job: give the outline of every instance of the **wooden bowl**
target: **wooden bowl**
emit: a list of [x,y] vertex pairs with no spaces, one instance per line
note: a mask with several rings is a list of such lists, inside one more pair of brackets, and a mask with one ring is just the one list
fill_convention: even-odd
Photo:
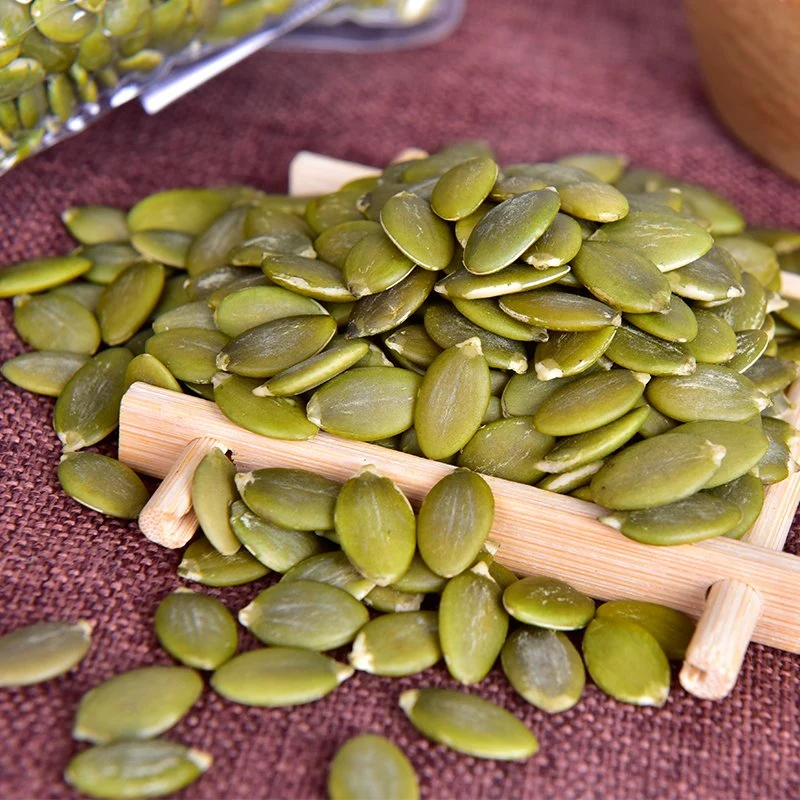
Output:
[[772,165],[800,181],[800,0],[685,0],[685,6],[698,53],[701,67],[711,100],[723,122],[744,144]]

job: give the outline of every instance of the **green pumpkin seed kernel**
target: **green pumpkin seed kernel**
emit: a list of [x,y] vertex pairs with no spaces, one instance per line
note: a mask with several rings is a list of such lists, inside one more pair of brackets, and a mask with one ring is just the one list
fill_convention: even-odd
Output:
[[209,542],[223,555],[234,555],[239,549],[241,544],[231,527],[229,519],[229,505],[238,498],[235,483],[236,468],[223,451],[216,447],[205,455],[196,468],[192,480],[192,505],[199,523]]
[[184,579],[210,586],[236,586],[254,581],[268,574],[270,570],[242,549],[232,556],[222,556],[204,536],[194,540],[185,550],[177,571],[178,576]]
[[203,189],[174,189],[153,194],[138,202],[130,211],[127,219],[128,227],[132,234],[142,231],[165,230],[179,232],[194,236],[202,234],[219,217],[227,210],[230,201],[221,194],[213,190]]
[[17,332],[22,339],[37,350],[56,350],[64,352],[91,355],[97,351],[100,343],[100,330],[95,314],[72,298],[48,293],[41,295],[22,295],[14,298],[14,325]]
[[314,240],[314,247],[319,258],[343,270],[349,252],[366,236],[380,230],[380,225],[370,220],[356,220],[342,223],[327,229]]
[[153,356],[146,353],[143,353],[134,357],[127,366],[125,376],[125,385],[126,391],[134,382],[141,382],[178,392],[183,392],[180,384],[163,364]]
[[627,369],[651,375],[690,375],[695,371],[697,362],[690,346],[675,342],[668,341],[635,329],[623,326],[617,330],[617,334],[604,353],[612,362]]
[[61,219],[72,236],[82,244],[89,245],[111,242],[116,243],[123,243],[128,241],[129,235],[125,213],[119,209],[113,207],[100,205],[88,205],[69,208],[62,212]]
[[[432,593],[437,594],[441,592],[446,584],[446,579],[431,570],[417,551],[412,560],[411,565],[404,575],[392,584],[393,588],[403,592],[427,594]],[[418,524],[418,538],[419,536],[419,522]]]
[[361,575],[342,551],[336,551],[317,554],[305,559],[294,566],[285,573],[281,580],[286,581],[302,580],[319,582],[340,588],[360,601],[376,587],[374,583]]
[[392,287],[408,276],[414,268],[414,262],[400,251],[381,229],[368,233],[351,248],[345,259],[342,274],[349,290],[355,298],[379,293]]
[[181,268],[185,268],[188,251],[194,238],[190,235],[179,231],[161,230],[142,230],[131,235],[130,243],[140,255],[147,259],[169,266]]
[[507,588],[503,594],[503,606],[516,619],[530,625],[557,630],[573,630],[585,627],[594,616],[595,606],[593,601],[564,582],[551,577],[541,576],[530,576],[517,581]]
[[145,352],[160,360],[173,376],[179,380],[191,383],[210,384],[217,371],[216,357],[229,341],[228,337],[218,331],[190,328],[185,328],[155,334],[146,341]]
[[452,299],[459,298],[474,300],[498,297],[534,289],[553,283],[563,278],[571,271],[568,264],[545,268],[533,268],[515,263],[496,272],[486,275],[475,275],[463,268],[459,268],[442,279],[435,286],[436,291]]
[[736,506],[741,514],[741,522],[728,531],[723,535],[730,538],[739,539],[752,527],[762,510],[764,499],[764,487],[760,479],[752,474],[746,474],[735,480],[712,489],[708,493],[727,501]]
[[217,327],[214,317],[214,313],[205,300],[199,300],[179,305],[155,316],[153,320],[152,327],[155,333],[159,333],[182,328],[198,328],[216,331]]
[[245,222],[248,212],[248,208],[238,207],[225,212],[213,222],[200,234],[195,237],[186,254],[186,267],[190,276],[194,276],[225,265],[230,251],[243,242],[245,237],[244,230]]
[[431,207],[436,214],[444,219],[453,221],[469,216],[485,201],[495,184],[498,173],[497,164],[488,156],[476,156],[452,167],[438,179],[431,196]]
[[696,337],[685,345],[697,362],[720,364],[728,362],[733,358],[736,353],[738,342],[737,335],[726,321],[721,317],[708,310],[696,309],[694,312],[698,328]]
[[535,353],[535,371],[538,378],[543,381],[548,381],[566,376],[577,375],[584,372],[593,365],[607,352],[615,337],[616,332],[621,329],[612,326],[595,330],[574,332],[559,332],[551,334],[548,340],[537,345]]
[[501,309],[514,318],[532,325],[558,331],[584,331],[619,325],[621,321],[620,314],[607,305],[592,298],[551,289],[538,289],[501,297],[499,302]]
[[600,153],[591,152],[568,155],[558,159],[557,164],[578,168],[591,174],[600,182],[613,184],[619,180],[628,163],[628,158],[621,154]]
[[165,273],[163,265],[147,262],[134,264],[123,271],[106,289],[98,302],[97,315],[104,341],[111,346],[123,343],[137,332],[150,316],[159,301],[165,282]]
[[88,355],[44,350],[25,353],[5,361],[0,368],[0,374],[16,386],[35,393],[53,397],[58,397],[69,380],[88,360]]
[[548,336],[546,331],[512,318],[501,310],[496,300],[492,299],[466,299],[453,297],[451,301],[455,307],[462,315],[475,324],[492,333],[517,341],[543,341]]
[[692,341],[697,335],[698,329],[696,317],[691,308],[677,295],[673,294],[668,308],[664,311],[660,312],[641,314],[625,314],[625,321],[645,332],[667,341],[682,343]]

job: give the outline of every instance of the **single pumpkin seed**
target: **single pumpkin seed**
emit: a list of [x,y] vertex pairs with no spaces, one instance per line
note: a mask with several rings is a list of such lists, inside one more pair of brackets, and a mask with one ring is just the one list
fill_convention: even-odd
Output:
[[[287,233],[300,235],[313,236],[313,231],[301,216],[290,211],[261,203],[250,209],[245,224],[245,235],[248,240],[263,236]],[[283,196],[276,198],[283,203]],[[295,201],[300,198],[287,198]],[[304,213],[301,209],[300,214]]]
[[363,193],[357,189],[341,189],[335,192],[312,199],[308,204],[305,211],[305,219],[315,233],[320,234],[326,230],[347,221],[363,220],[363,215],[357,206],[358,201]]
[[712,311],[722,317],[737,333],[746,330],[754,330],[760,328],[764,321],[767,311],[767,297],[764,289],[755,277],[749,273],[742,273],[741,284],[744,289],[743,294],[722,305],[715,306]]
[[322,300],[337,302],[348,302],[355,299],[345,284],[342,272],[336,267],[321,260],[286,254],[266,256],[262,262],[263,273],[273,282],[300,295]]
[[229,661],[216,671],[209,682],[216,692],[232,702],[250,706],[269,707],[282,707],[313,702],[332,692],[337,686],[353,674],[353,669],[317,652],[293,647],[271,647],[240,654]]
[[63,285],[50,290],[50,294],[58,296],[67,297],[74,300],[86,308],[93,313],[96,311],[98,301],[103,292],[103,286],[82,281],[78,281],[73,283]]
[[392,287],[382,292],[361,298],[356,302],[349,319],[347,333],[349,338],[369,336],[392,330],[407,320],[424,302],[433,289],[436,279],[436,273],[422,269],[416,269],[411,272],[409,276]]
[[473,563],[490,532],[494,514],[494,500],[492,492],[485,480],[478,475],[465,469],[457,469],[438,482],[428,493],[420,508],[417,533],[420,553],[426,565],[438,575],[448,578],[458,575]]
[[[461,248],[465,247],[470,235],[480,221],[494,206],[490,203],[482,203],[478,208],[468,215],[456,221],[454,227],[454,232],[457,240]],[[533,187],[527,186],[524,191],[528,191],[532,188],[545,188],[539,185]],[[507,194],[501,198],[506,200],[514,194]],[[498,186],[497,182],[491,194],[493,195]]]
[[461,298],[467,300],[474,300],[498,297],[530,290],[556,282],[568,274],[571,268],[565,264],[547,268],[532,268],[519,264],[513,264],[499,271],[486,275],[475,275],[463,268],[459,268],[438,282],[435,287],[436,291],[452,299]]
[[205,300],[199,300],[179,305],[154,317],[152,327],[155,333],[159,333],[182,328],[197,328],[211,330],[216,330],[217,328],[213,311]]
[[127,243],[102,243],[84,247],[79,250],[81,256],[91,261],[92,265],[90,270],[84,274],[87,281],[107,287],[127,269],[142,260],[140,254]]
[[638,250],[664,272],[679,268],[703,256],[713,246],[713,240],[710,234],[694,222],[669,212],[661,213],[633,212],[623,219],[603,226],[592,235],[592,240],[616,243]]
[[502,202],[487,212],[475,227],[466,243],[464,253],[464,266],[471,272],[479,275],[497,272],[517,260],[550,226],[560,207],[559,195],[547,189],[520,194]]
[[306,411],[309,420],[327,432],[343,437],[365,441],[372,441],[396,435],[408,429],[413,424],[415,403],[421,380],[420,376],[409,370],[380,366],[353,368],[332,379],[314,393],[308,403]]
[[669,663],[657,640],[645,628],[628,619],[606,617],[593,620],[585,632],[583,640],[583,654],[589,674],[601,690],[617,700],[637,705],[662,707],[667,700],[670,684],[670,674]]
[[439,610],[439,632],[442,651],[450,674],[463,684],[478,683],[488,674],[497,659],[506,637],[509,623],[508,615],[502,605],[502,590],[490,575],[486,564],[478,563],[472,568],[451,579],[442,593]]
[[585,627],[594,616],[595,606],[593,601],[566,583],[555,578],[544,576],[530,576],[515,582],[504,591],[502,600],[506,611],[516,619],[527,624],[555,630],[575,630]]
[[[404,575],[393,583],[392,587],[399,591],[411,593],[440,593],[446,584],[447,580],[431,570],[417,551],[412,560],[411,565]],[[420,529],[418,520],[418,538]]]
[[497,164],[488,156],[476,156],[452,167],[438,179],[431,196],[431,207],[436,214],[446,220],[454,221],[467,216],[475,211],[486,199],[494,186],[498,173]]
[[560,387],[575,379],[572,375],[562,378],[553,378],[545,381],[540,378],[533,369],[523,374],[512,376],[504,388],[501,397],[503,412],[505,417],[530,416],[536,412],[546,397],[553,393]]
[[382,230],[378,229],[365,235],[351,248],[344,261],[342,273],[348,288],[354,297],[376,294],[392,287],[408,276],[414,268],[415,264],[395,246]]
[[209,542],[223,555],[234,555],[239,549],[241,544],[231,527],[229,516],[229,505],[238,498],[234,480],[236,468],[223,451],[215,447],[201,460],[195,470],[192,481],[192,505],[199,523]]
[[469,339],[446,350],[436,358],[421,382],[414,417],[414,425],[420,447],[429,459],[446,458],[460,450],[473,436],[479,427],[487,407],[490,395],[490,381],[488,365],[482,354],[480,339]]
[[725,364],[728,368],[741,373],[745,371],[760,359],[769,344],[769,337],[764,331],[758,330],[744,331],[735,334],[736,340],[736,349],[731,359]]
[[157,607],[154,622],[156,635],[162,647],[185,666],[203,670],[215,670],[235,655],[238,641],[236,622],[227,608],[216,598],[184,589],[180,589],[164,597]]
[[719,468],[725,455],[725,448],[694,434],[669,432],[660,436],[652,437],[622,450],[606,463],[592,480],[592,493],[597,503],[611,509],[634,510],[666,505],[686,498],[705,486]]
[[610,370],[584,376],[560,387],[544,400],[532,418],[539,433],[555,436],[564,436],[587,432],[607,424],[623,416],[637,404],[643,393],[647,377],[627,370]]
[[409,690],[400,695],[399,704],[415,727],[426,737],[462,753],[480,758],[491,758],[501,760],[524,760],[538,752],[538,740],[516,717],[500,707],[479,697],[454,690],[425,688]]
[[610,618],[630,620],[643,627],[654,637],[669,660],[682,660],[695,629],[694,621],[680,611],[655,603],[633,600],[619,600],[601,604],[597,609],[596,618],[601,619]]
[[698,362],[719,364],[728,362],[734,357],[737,347],[737,335],[726,321],[721,317],[708,310],[697,309],[694,313],[697,321],[698,331],[696,337],[686,344],[686,348]]
[[135,669],[115,676],[96,686],[83,696],[77,709],[72,734],[75,739],[100,744],[107,744],[122,740],[152,738],[174,726],[189,710],[199,698],[203,688],[203,681],[195,670],[184,667],[151,666]]
[[200,537],[191,543],[184,552],[177,571],[178,576],[184,579],[210,586],[234,586],[251,582],[268,574],[270,570],[242,549],[232,556],[224,556],[215,549],[205,537]]
[[261,562],[276,572],[285,573],[293,567],[311,557],[324,552],[328,549],[324,540],[312,532],[287,529],[274,525],[251,512],[242,502],[237,500],[230,505],[230,520],[232,531],[248,551]]
[[504,673],[514,689],[530,704],[548,713],[558,713],[570,709],[580,700],[585,684],[585,671],[580,654],[563,632],[526,626],[517,630],[509,636],[501,652],[501,662]]
[[338,750],[331,763],[328,777],[327,788],[329,800],[417,800],[419,793],[417,778],[412,766],[402,751],[388,740],[381,736],[369,734],[361,734],[350,739]]
[[521,256],[521,260],[539,270],[544,271],[566,265],[575,257],[581,248],[582,238],[580,225],[571,217],[566,214],[559,212],[545,231]]
[[602,522],[621,531],[627,537],[646,544],[666,546],[691,543],[726,534],[740,524],[742,515],[737,506],[719,497],[702,492],[658,507],[632,511],[619,511],[600,518]]
[[14,298],[14,326],[22,339],[37,350],[56,350],[64,352],[91,355],[97,351],[100,343],[100,329],[94,314],[75,300],[68,297],[48,293],[36,296],[22,295]]
[[401,163],[394,165],[399,170],[403,180],[411,182],[418,181],[433,177],[438,177],[454,166],[473,157],[482,156],[491,156],[491,150],[487,142],[480,140],[463,140],[450,144],[428,157],[405,164]]
[[591,152],[569,155],[558,159],[556,163],[567,166],[575,167],[588,172],[600,181],[606,183],[617,183],[629,161],[625,155],[617,154]]
[[521,341],[544,341],[548,334],[544,329],[535,327],[510,317],[501,310],[496,300],[492,299],[466,299],[453,297],[451,301],[457,310],[465,317],[483,329],[509,339]]
[[741,422],[734,422],[710,419],[680,425],[671,431],[676,434],[690,434],[701,437],[714,444],[725,448],[725,454],[718,469],[702,488],[709,489],[731,481],[743,475],[756,465],[768,448],[768,437],[761,431]]
[[339,484],[315,473],[299,469],[269,468],[247,473],[239,473],[236,477],[236,485],[246,505],[257,515],[279,527],[307,531],[332,529],[334,525],[334,511],[340,488]]
[[672,182],[673,186],[679,189],[696,214],[708,222],[708,231],[715,236],[720,235],[731,235],[740,233],[744,228],[745,222],[740,212],[719,195],[699,185],[680,182]]
[[13,687],[31,685],[49,680],[67,672],[81,661],[90,647],[92,624],[84,619],[74,624],[61,621],[41,622],[22,627],[0,636],[0,687]]
[[680,421],[687,422],[705,419],[715,419],[733,421],[744,421],[759,413],[769,405],[769,400],[749,379],[725,366],[698,364],[694,373],[687,376],[667,376],[654,378],[647,386],[647,401],[664,414]]
[[119,407],[125,387],[124,382],[126,369],[133,356],[126,348],[111,348],[100,353],[88,361],[69,379],[56,402],[54,410],[54,427],[66,453],[95,444],[116,429],[119,419]]
[[212,759],[208,753],[186,747],[178,743],[162,740],[147,741],[125,741],[86,749],[72,758],[64,774],[66,782],[80,792],[91,797],[124,800],[128,798],[158,797],[176,792],[190,784],[202,775],[211,765]]
[[560,473],[547,475],[536,483],[537,488],[563,494],[568,494],[588,484],[591,479],[604,464],[604,460],[597,460]]
[[123,343],[133,335],[151,315],[159,300],[164,286],[165,276],[164,266],[155,263],[146,262],[139,264],[134,264],[123,271],[105,290],[98,303],[97,316],[104,341],[111,346]]
[[203,329],[183,328],[159,333],[147,340],[145,351],[160,360],[172,374],[180,380],[192,383],[210,384],[217,370],[216,359],[218,354],[228,342],[228,337],[220,332]]
[[776,435],[774,430],[767,429],[766,432],[769,442],[767,450],[753,470],[753,474],[764,484],[778,483],[798,471],[798,465],[794,460],[789,446],[780,437]]
[[742,295],[744,290],[741,284],[741,268],[727,251],[717,247],[712,247],[707,254],[679,269],[671,271],[668,275],[668,281],[674,293],[688,299],[708,302],[729,300]]
[[458,459],[459,466],[492,476],[524,483],[533,483],[544,474],[535,465],[553,447],[554,437],[539,432],[532,417],[526,416],[500,420],[489,423],[481,427],[463,449]]
[[422,374],[442,351],[428,334],[423,325],[416,325],[407,325],[398,329],[384,339],[384,343],[387,349],[405,362],[408,367],[414,369],[418,368]]
[[591,221],[607,223],[622,219],[628,214],[629,206],[627,199],[618,189],[606,183],[587,180],[558,185],[558,190],[563,210],[574,217]]
[[743,372],[744,376],[750,380],[759,390],[768,395],[772,395],[785,389],[798,377],[799,367],[794,361],[765,356],[761,358]]
[[[315,259],[318,255],[309,236],[300,233],[282,232],[260,236],[250,239],[232,248],[227,257],[227,261],[234,266],[260,267],[265,257],[271,255],[292,255]],[[328,261],[326,257],[321,257],[323,261]]]
[[83,505],[107,515],[125,519],[135,519],[149,498],[149,493],[140,478],[129,467],[115,459],[98,454],[85,452],[66,453],[61,459],[58,470],[59,483],[66,494]]
[[179,232],[198,237],[219,217],[227,210],[230,202],[223,193],[208,189],[175,189],[160,192],[150,195],[137,203],[130,211],[127,219],[128,227],[132,234],[142,231],[165,230]]
[[[217,289],[210,295],[206,298],[208,306],[215,311],[227,296],[244,289],[256,287],[264,287],[269,285],[268,279],[262,274],[253,271],[248,275],[225,284]],[[300,297],[291,293],[290,293],[292,297]],[[269,320],[259,320],[260,322]]]
[[735,480],[710,490],[709,493],[731,503],[736,506],[741,514],[741,522],[723,535],[730,538],[739,539],[752,527],[759,515],[763,506],[764,496],[764,489],[761,480],[753,474],[746,474]]
[[158,304],[152,314],[153,320],[166,313],[192,302],[187,292],[186,285],[188,282],[184,275],[179,272],[166,279],[163,292]]
[[263,591],[247,606],[239,612],[239,622],[264,643],[286,647],[300,647],[318,651],[329,650],[351,642],[357,633],[369,621],[369,615],[365,607],[344,590],[322,583],[305,580],[278,583]]
[[620,314],[601,302],[584,296],[551,289],[539,289],[531,291],[505,296],[500,299],[500,308],[511,316],[532,325],[559,331],[580,331],[595,330],[609,326],[618,326],[620,322]]
[[358,572],[343,552],[335,551],[312,556],[300,562],[286,572],[280,581],[295,581],[300,580],[321,582],[342,589],[360,601],[375,588],[375,584]]
[[22,354],[3,362],[0,372],[7,380],[23,389],[47,396],[58,397],[71,377],[88,361],[88,356],[76,353],[42,350]]
[[361,240],[369,235],[381,230],[378,224],[370,220],[356,220],[342,223],[327,229],[316,238],[314,245],[319,258],[341,269],[344,268],[348,254]]
[[433,213],[429,202],[418,195],[403,191],[393,195],[385,203],[380,213],[380,221],[384,231],[401,252],[416,264],[426,269],[435,271],[445,268],[452,258],[455,242],[455,238],[448,225]]
[[83,245],[90,245],[110,242],[119,243],[127,242],[129,237],[125,211],[113,207],[101,205],[87,205],[68,208],[61,213],[61,219],[71,235]]
[[690,375],[696,370],[696,361],[689,346],[665,340],[632,328],[622,327],[607,350],[605,355],[618,366],[652,375]]
[[343,485],[336,501],[334,521],[342,549],[359,572],[379,586],[387,586],[402,577],[410,567],[416,546],[416,521],[408,499],[394,483],[377,472],[374,467],[367,466]]
[[131,245],[145,258],[171,267],[185,268],[189,249],[195,237],[190,234],[179,231],[163,230],[142,230],[132,234],[130,238]]
[[535,353],[535,370],[539,380],[548,381],[561,377],[580,374],[596,363],[609,349],[619,328],[611,326],[595,330],[574,332],[555,332],[548,340],[537,345]]
[[186,267],[191,277],[227,264],[227,254],[245,240],[244,227],[248,209],[244,207],[237,207],[225,212],[211,223],[204,231],[196,236],[189,248],[186,255]]
[[673,294],[668,308],[664,311],[644,314],[625,314],[625,321],[645,332],[667,341],[683,343],[691,341],[697,336],[698,328],[696,318],[691,308],[679,297]]

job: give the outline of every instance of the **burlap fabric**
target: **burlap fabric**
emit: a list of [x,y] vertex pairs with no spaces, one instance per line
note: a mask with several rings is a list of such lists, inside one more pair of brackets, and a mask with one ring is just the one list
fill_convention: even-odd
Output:
[[[800,187],[776,175],[728,138],[706,105],[678,2],[472,0],[464,24],[450,40],[424,50],[381,55],[263,53],[152,119],[133,104],[0,180],[0,261],[6,263],[71,247],[57,216],[66,205],[89,203],[131,204],[142,195],[167,187],[245,182],[270,190],[284,190],[288,162],[296,150],[309,149],[378,165],[409,144],[433,149],[458,137],[483,137],[494,142],[501,160],[538,159],[590,148],[629,152],[634,161],[702,181],[731,197],[754,222],[800,226]],[[800,658],[753,645],[736,690],[724,703],[702,702],[686,695],[675,680],[671,699],[661,711],[615,704],[590,686],[576,710],[550,718],[516,698],[497,669],[474,691],[511,709],[540,736],[541,753],[524,764],[475,760],[432,744],[417,735],[396,704],[400,690],[419,685],[454,686],[442,667],[396,682],[359,673],[326,700],[289,710],[258,710],[229,704],[210,692],[168,736],[211,751],[216,761],[204,778],[183,793],[186,798],[322,798],[327,764],[340,743],[358,731],[385,733],[410,755],[427,798],[776,798],[799,797]],[[63,798],[72,796],[60,774],[76,747],[69,735],[74,708],[84,691],[124,669],[171,661],[156,645],[151,623],[158,600],[181,584],[174,574],[180,556],[147,543],[134,525],[112,522],[64,497],[56,482],[59,446],[51,426],[52,401],[17,390],[0,383],[0,593],[0,633],[45,618],[91,618],[97,625],[91,652],[77,671],[41,686],[0,692],[0,798]],[[0,359],[23,350],[12,329],[10,302],[1,303]],[[265,579],[247,587],[210,592],[237,610],[270,581]]]

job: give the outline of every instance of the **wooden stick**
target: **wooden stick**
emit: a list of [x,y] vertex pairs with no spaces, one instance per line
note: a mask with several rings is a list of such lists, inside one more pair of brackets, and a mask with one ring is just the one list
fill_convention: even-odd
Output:
[[[697,628],[688,648],[680,676],[681,685],[694,695],[708,699],[721,699],[733,689],[752,633],[763,610],[763,598],[746,582],[725,580],[711,588]],[[796,473],[783,481],[768,488],[761,513],[753,526],[742,539],[750,544],[777,551],[783,550],[796,512],[800,495],[800,473]],[[796,408],[800,397],[800,381],[795,381],[787,395],[795,407],[787,421],[796,427],[800,422],[800,409]]]
[[[634,542],[596,520],[603,511],[599,506],[518,483],[489,477],[496,501],[495,520],[490,539],[500,546],[496,559],[519,574],[547,573],[560,577],[590,595],[603,599],[634,599],[655,601],[697,616],[702,611],[707,588],[726,578],[752,586],[764,599],[765,608],[752,633],[756,641],[800,653],[800,558],[747,543],[721,538],[692,545],[659,548]],[[118,457],[137,471],[160,477],[169,473],[186,444],[203,435],[213,436],[231,450],[238,469],[245,471],[270,466],[310,469],[342,482],[365,465],[371,463],[396,482],[417,505],[433,485],[454,467],[375,445],[341,439],[321,432],[308,441],[275,440],[246,431],[225,418],[212,402],[139,383],[129,389],[122,401]]]
[[198,523],[192,509],[191,487],[194,473],[198,465],[207,454],[216,447],[225,450],[225,445],[218,439],[203,434],[184,443],[181,451],[174,455],[173,464],[159,476],[165,478],[143,509],[139,517],[139,527],[148,539],[169,548],[178,548],[183,546],[191,539],[198,527]]

